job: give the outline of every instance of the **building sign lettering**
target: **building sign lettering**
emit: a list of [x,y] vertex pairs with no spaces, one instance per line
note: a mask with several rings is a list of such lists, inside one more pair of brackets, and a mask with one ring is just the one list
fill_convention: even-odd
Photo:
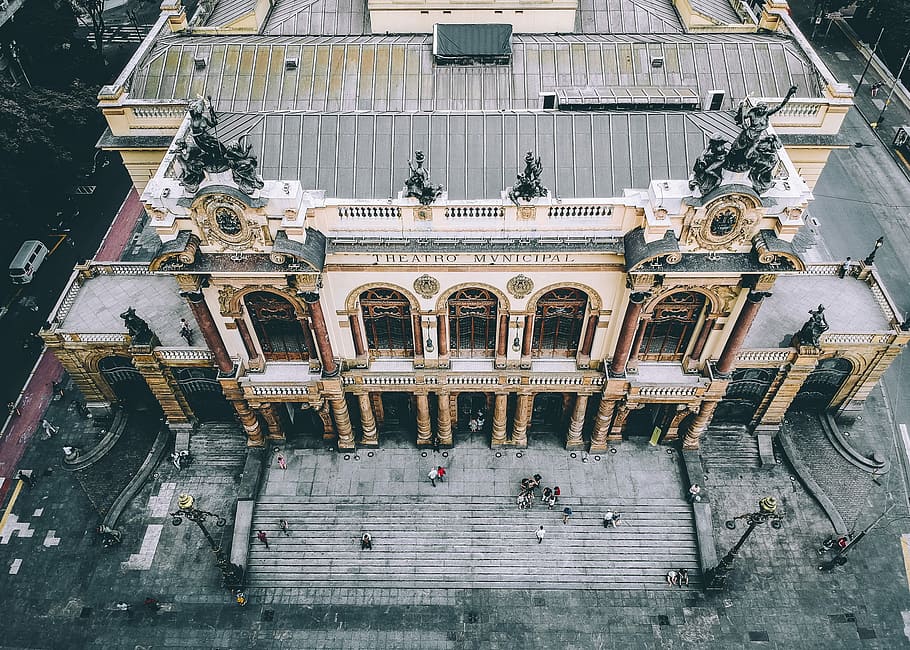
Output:
[[573,255],[556,253],[486,253],[472,254],[432,253],[418,254],[385,253],[381,254],[373,254],[375,263],[386,264],[488,264],[561,264],[573,263],[576,261]]

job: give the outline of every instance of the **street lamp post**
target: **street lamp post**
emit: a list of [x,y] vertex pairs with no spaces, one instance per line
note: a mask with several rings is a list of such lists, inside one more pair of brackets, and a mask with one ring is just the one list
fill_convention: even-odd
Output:
[[877,119],[869,125],[874,129],[877,129],[883,121],[885,112],[890,104],[895,91],[910,57],[910,49],[908,49],[899,70],[892,83],[889,94]]
[[194,507],[194,498],[187,494],[181,494],[178,499],[179,510],[171,513],[173,526],[180,526],[185,518],[197,524],[208,542],[216,560],[216,566],[220,569],[224,586],[232,590],[241,588],[243,580],[243,568],[236,564],[230,562],[224,554],[220,546],[215,541],[203,523],[210,517],[214,517],[216,526],[221,527],[225,525],[226,521],[223,517],[214,513],[200,510]]
[[872,250],[867,257],[863,261],[864,266],[871,266],[874,262],[875,257],[878,251],[882,247],[884,240],[883,236],[877,239]]
[[782,515],[776,513],[777,503],[773,497],[764,497],[759,502],[759,511],[740,515],[726,522],[726,526],[731,529],[735,529],[737,519],[745,519],[748,525],[747,529],[740,539],[720,561],[717,566],[709,570],[706,577],[708,581],[705,590],[718,591],[725,589],[727,576],[732,570],[737,553],[756,527],[770,520],[773,528],[780,528]]

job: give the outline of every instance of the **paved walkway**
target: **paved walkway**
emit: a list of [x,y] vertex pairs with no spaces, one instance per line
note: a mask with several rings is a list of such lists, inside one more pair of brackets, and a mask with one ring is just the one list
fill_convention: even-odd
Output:
[[125,199],[94,257],[95,261],[111,262],[118,261],[126,248],[144,211],[143,206],[135,189],[131,189]]

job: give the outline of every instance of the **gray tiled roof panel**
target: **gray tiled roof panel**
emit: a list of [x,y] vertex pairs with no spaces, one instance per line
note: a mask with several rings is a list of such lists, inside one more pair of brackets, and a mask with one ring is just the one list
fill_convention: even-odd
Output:
[[205,25],[209,27],[216,27],[223,26],[245,15],[252,13],[255,9],[257,0],[217,0],[211,14],[205,21]]
[[731,25],[741,24],[741,20],[736,12],[733,8],[729,0],[691,0],[692,7],[701,14],[716,21],[718,24]]
[[[676,35],[671,38],[616,35],[593,37],[582,35],[514,35],[512,66],[434,66],[429,35],[340,38],[294,37],[171,37],[161,40],[149,58],[135,72],[129,93],[136,99],[188,99],[200,94],[212,96],[218,109],[228,112],[251,111],[450,111],[540,109],[540,91],[638,86],[680,87],[702,96],[710,90],[726,90],[730,107],[748,94],[781,98],[791,84],[798,87],[797,97],[820,96],[818,76],[792,41],[771,35]],[[204,69],[196,70],[193,58],[202,56],[209,61]],[[287,57],[298,59],[297,69],[284,70]],[[651,67],[652,57],[664,56],[663,67]]]
[[332,198],[381,200],[396,197],[408,175],[407,163],[415,150],[425,150],[431,182],[443,184],[451,200],[498,199],[523,166],[524,152],[531,150],[543,160],[543,182],[557,198],[614,197],[627,188],[646,188],[652,179],[687,178],[695,158],[703,151],[707,133],[719,130],[732,138],[737,132],[731,113],[561,113],[547,112],[519,113],[506,111],[490,113],[418,113],[408,114],[366,113],[344,114],[282,113],[262,115],[252,124],[249,115],[222,115],[218,136],[228,141],[246,133],[259,157],[259,171],[265,179],[300,180],[304,188],[323,190]]

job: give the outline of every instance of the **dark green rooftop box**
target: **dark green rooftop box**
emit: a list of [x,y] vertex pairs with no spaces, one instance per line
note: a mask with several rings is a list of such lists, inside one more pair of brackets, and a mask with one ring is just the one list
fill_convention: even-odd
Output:
[[437,64],[448,64],[467,65],[479,63],[509,65],[511,58],[511,46],[512,26],[508,24],[435,24],[434,29],[433,51]]

